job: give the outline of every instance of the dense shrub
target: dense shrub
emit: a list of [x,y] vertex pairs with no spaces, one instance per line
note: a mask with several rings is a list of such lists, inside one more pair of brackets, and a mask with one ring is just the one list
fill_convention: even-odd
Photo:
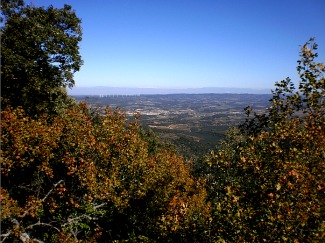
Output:
[[248,119],[242,125],[240,130],[233,130],[219,148],[208,159],[210,170],[208,188],[213,210],[213,229],[215,238],[227,241],[264,242],[323,242],[325,238],[325,149],[325,85],[324,74],[325,68],[323,64],[315,62],[317,46],[312,39],[301,48],[301,59],[298,63],[297,69],[300,76],[299,88],[297,92],[289,78],[276,84],[276,88],[273,92],[273,97],[270,101],[271,105],[265,114],[251,114],[251,110],[247,108]]
[[[7,109],[2,112],[1,161],[2,165],[1,172],[2,179],[1,196],[2,202],[1,219],[3,239],[12,239],[26,236],[43,241],[71,239],[77,240],[95,238],[102,241],[142,237],[153,240],[163,239],[166,241],[171,237],[203,237],[203,228],[209,212],[205,202],[205,191],[202,186],[202,181],[194,180],[190,174],[189,165],[185,163],[181,157],[157,147],[153,153],[148,153],[148,143],[139,136],[139,126],[136,121],[128,123],[124,114],[119,111],[108,110],[100,122],[93,124],[87,107],[82,103],[79,107],[72,107],[49,123],[45,116],[35,120],[27,117],[22,109]],[[196,236],[195,230],[199,231]]]

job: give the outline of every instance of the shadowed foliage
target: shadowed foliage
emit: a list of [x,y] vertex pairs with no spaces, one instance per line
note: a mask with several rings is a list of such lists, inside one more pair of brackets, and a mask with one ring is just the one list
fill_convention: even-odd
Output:
[[72,107],[53,119],[49,124],[45,116],[35,120],[30,118],[20,109],[5,109],[2,113],[1,160],[2,186],[1,191],[3,207],[1,211],[2,236],[12,240],[25,234],[32,238],[44,241],[78,240],[95,239],[101,241],[145,238],[151,241],[159,239],[194,238],[204,238],[203,230],[209,211],[205,202],[205,193],[202,180],[194,180],[190,173],[190,167],[179,156],[159,147],[154,148],[139,136],[139,126],[136,121],[127,123],[125,115],[119,111],[108,110],[100,122],[93,124],[88,109],[83,103],[78,107]]
[[300,76],[299,87],[297,91],[289,78],[276,84],[270,108],[263,114],[252,114],[250,108],[246,109],[248,116],[246,121],[240,128],[231,132],[223,143],[207,160],[210,167],[208,193],[213,206],[213,226],[215,237],[226,241],[265,242],[323,242],[325,235],[324,229],[325,205],[325,118],[325,95],[324,64],[315,62],[317,45],[311,38],[301,49],[297,70]]

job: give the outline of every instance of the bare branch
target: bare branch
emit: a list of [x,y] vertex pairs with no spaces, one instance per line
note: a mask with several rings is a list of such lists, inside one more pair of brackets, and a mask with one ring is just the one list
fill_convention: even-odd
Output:
[[49,223],[43,223],[39,221],[39,222],[36,223],[28,226],[28,227],[25,228],[27,229],[31,229],[36,226],[46,226],[54,229],[59,232],[60,232],[60,229],[59,229],[51,224]]
[[67,223],[62,224],[62,227],[64,227],[68,225],[72,225],[80,220],[80,219],[87,218],[90,220],[94,219],[90,216],[86,214],[82,214],[84,215],[81,215],[77,217],[73,218],[69,218],[67,219]]
[[103,204],[95,205],[94,204],[93,209],[96,210],[99,208],[100,208],[106,205],[106,203],[101,203]]
[[0,236],[1,242],[0,240],[1,243],[5,241],[7,237],[9,237],[12,232],[13,231],[8,231],[7,233],[3,234],[0,235]]
[[[50,190],[49,191],[41,200],[41,202],[44,202],[53,191],[58,185],[64,182],[65,181],[61,180],[52,186],[54,187]],[[23,212],[25,213],[21,216],[22,218],[26,216],[30,210],[31,210],[36,206],[32,206]]]
[[32,239],[34,243],[35,242],[40,243],[44,243],[44,242],[37,239]]
[[[74,218],[69,218],[67,219],[67,223],[62,224],[62,227],[66,227],[64,226],[75,224],[73,223],[77,222],[82,219],[87,218],[90,220],[94,219],[96,219],[92,217],[88,214],[83,214]],[[93,205],[93,210],[95,211],[100,208],[105,206],[106,204],[107,203],[103,203],[98,205]]]

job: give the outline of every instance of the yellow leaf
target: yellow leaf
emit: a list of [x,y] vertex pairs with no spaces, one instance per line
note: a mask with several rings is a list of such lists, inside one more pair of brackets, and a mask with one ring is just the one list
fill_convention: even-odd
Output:
[[276,190],[279,191],[281,188],[281,186],[279,182],[276,186]]

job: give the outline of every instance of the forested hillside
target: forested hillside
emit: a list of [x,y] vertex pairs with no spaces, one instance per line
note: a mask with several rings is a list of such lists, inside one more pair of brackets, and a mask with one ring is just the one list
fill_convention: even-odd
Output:
[[256,113],[250,107],[246,109],[247,119],[239,126],[228,131],[226,139],[218,145],[212,153],[205,156],[200,164],[187,161],[150,131],[143,130],[137,116],[128,122],[124,112],[107,108],[104,114],[98,114],[83,103],[78,103],[66,95],[65,88],[74,85],[73,74],[81,68],[82,61],[79,52],[81,37],[80,20],[70,6],[66,5],[63,9],[43,8],[25,5],[22,0],[11,1],[7,0],[1,2],[4,23],[2,27],[1,89],[1,242],[325,242],[325,65],[317,62],[317,44],[312,39],[302,46],[297,68],[300,79],[297,89],[289,78],[276,83],[269,108],[263,113]]

